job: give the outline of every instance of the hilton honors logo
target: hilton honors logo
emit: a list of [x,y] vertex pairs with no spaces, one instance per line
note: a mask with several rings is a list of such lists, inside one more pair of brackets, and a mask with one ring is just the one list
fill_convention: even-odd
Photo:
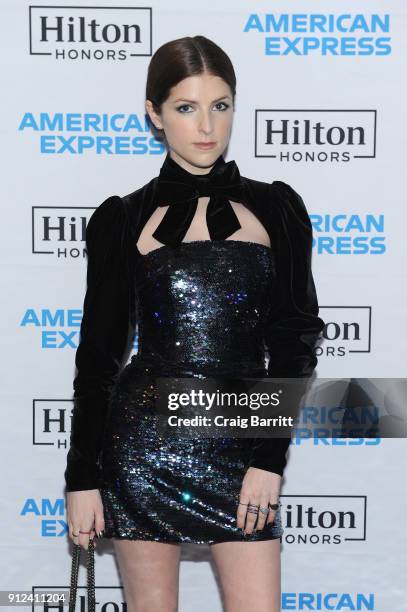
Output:
[[48,55],[59,61],[67,60],[123,61],[136,56],[152,56],[152,9],[144,7],[62,6],[29,6],[29,55]]
[[32,206],[32,254],[52,255],[60,259],[85,259],[86,251],[85,245],[86,227],[89,220],[96,207]]
[[281,162],[320,162],[329,163],[348,162],[355,158],[376,158],[376,132],[377,110],[331,110],[317,109],[307,110],[299,109],[295,110],[279,109],[257,109],[255,113],[255,157],[269,157]]

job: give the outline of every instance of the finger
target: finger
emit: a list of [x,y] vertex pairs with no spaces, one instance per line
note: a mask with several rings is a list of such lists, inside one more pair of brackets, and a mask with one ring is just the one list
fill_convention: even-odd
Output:
[[80,527],[78,526],[73,525],[70,530],[70,536],[74,544],[79,544],[79,531]]
[[[270,524],[274,522],[276,515],[277,510],[273,510],[272,508],[269,508],[269,516],[267,520],[267,524]],[[275,497],[269,500],[270,505],[271,504],[274,504],[279,503],[278,498]]]
[[105,528],[105,525],[103,512],[97,512],[95,515],[95,536],[100,537],[104,534],[100,533],[103,532]]
[[[266,522],[270,508],[268,506],[268,496],[267,498],[266,496],[261,498],[261,500],[258,515],[258,519],[256,529],[256,531],[259,531],[263,529],[266,523]],[[265,510],[267,512],[262,512],[261,509]]]
[[93,541],[94,548],[98,547],[97,546],[97,536],[95,528],[92,529],[92,534],[91,532],[90,537]]
[[94,528],[90,527],[86,528],[82,526],[79,532],[79,544],[86,550],[88,549],[89,541],[90,538],[94,539]]
[[249,502],[249,497],[245,492],[241,493],[240,498],[238,501],[237,512],[237,527],[241,529],[244,529],[245,522],[247,509],[247,505]]
[[258,509],[259,503],[260,502],[256,501],[255,502],[251,501],[249,506],[247,508],[245,534],[250,534],[253,532],[253,528],[258,518]]

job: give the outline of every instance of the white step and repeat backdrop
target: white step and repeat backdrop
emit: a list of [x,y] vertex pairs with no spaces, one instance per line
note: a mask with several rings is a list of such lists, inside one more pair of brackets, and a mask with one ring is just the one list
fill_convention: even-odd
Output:
[[[28,590],[45,587],[68,587],[71,548],[67,533],[63,475],[68,442],[74,368],[85,283],[84,224],[98,204],[111,194],[126,195],[157,175],[166,153],[151,133],[144,111],[145,78],[151,55],[163,42],[186,35],[203,34],[221,45],[233,60],[238,80],[236,115],[227,160],[236,159],[242,175],[269,181],[286,180],[303,196],[314,225],[313,267],[325,329],[317,373],[321,377],[402,377],[406,374],[405,290],[407,278],[405,252],[406,205],[405,196],[407,5],[401,1],[252,2],[221,0],[215,3],[192,3],[185,0],[141,2],[63,2],[30,4],[27,0],[3,0],[1,6],[2,80],[2,217],[0,246],[4,293],[1,326],[3,356],[1,462],[3,469],[2,492],[2,589]],[[282,610],[371,610],[386,612],[407,611],[405,577],[407,550],[405,519],[405,478],[407,459],[405,439],[310,440],[292,444],[282,489],[284,533],[282,548]],[[180,611],[219,612],[222,608],[208,546],[182,546]],[[123,594],[111,541],[98,545],[96,564],[98,610],[123,610]],[[126,43],[123,34],[124,24],[138,24],[139,38]],[[85,567],[81,566],[80,583],[85,586]]]

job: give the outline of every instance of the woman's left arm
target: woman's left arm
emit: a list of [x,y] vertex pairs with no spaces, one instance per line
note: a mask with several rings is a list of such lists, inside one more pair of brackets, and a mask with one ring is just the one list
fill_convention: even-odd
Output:
[[[275,378],[310,378],[318,362],[314,349],[325,323],[319,316],[319,306],[312,271],[312,225],[306,208],[302,198],[291,186],[281,181],[274,181],[270,186],[272,242],[276,268],[275,283],[272,289],[272,306],[265,333],[265,340],[269,353],[268,376]],[[282,476],[286,463],[286,452],[290,443],[290,438],[264,438],[257,441],[252,450],[250,466],[273,472]]]

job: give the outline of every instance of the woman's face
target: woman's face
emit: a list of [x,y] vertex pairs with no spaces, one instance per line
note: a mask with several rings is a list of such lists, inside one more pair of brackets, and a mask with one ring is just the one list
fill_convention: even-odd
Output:
[[[231,90],[227,83],[220,77],[205,73],[184,79],[171,89],[170,95],[162,105],[161,115],[155,114],[150,101],[146,100],[146,109],[156,127],[164,130],[172,158],[188,171],[195,174],[204,174],[208,173],[218,157],[223,153],[229,142],[232,125],[234,109]],[[214,143],[213,148],[201,149],[196,143],[209,142]]]

